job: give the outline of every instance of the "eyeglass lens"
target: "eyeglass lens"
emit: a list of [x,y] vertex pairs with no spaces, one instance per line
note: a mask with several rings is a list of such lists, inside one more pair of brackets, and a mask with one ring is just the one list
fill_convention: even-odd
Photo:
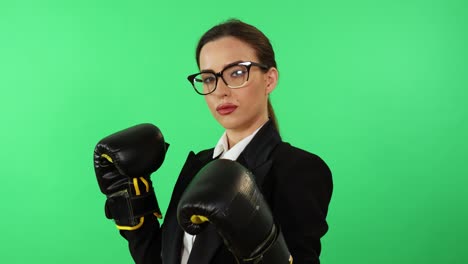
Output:
[[[228,87],[233,88],[239,88],[243,86],[247,82],[248,78],[249,70],[247,66],[243,65],[234,65],[224,69],[221,73],[222,79]],[[212,73],[200,73],[194,77],[194,81],[193,83],[198,92],[205,94],[209,93],[215,90],[218,80],[216,74]]]

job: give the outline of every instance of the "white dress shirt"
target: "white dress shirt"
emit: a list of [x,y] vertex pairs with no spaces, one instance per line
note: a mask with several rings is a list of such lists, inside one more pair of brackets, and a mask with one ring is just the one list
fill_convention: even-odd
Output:
[[[240,141],[236,144],[230,149],[229,148],[228,140],[226,132],[224,132],[213,151],[213,159],[219,156],[222,159],[237,160],[237,159],[243,151],[263,125],[256,130],[251,134]],[[189,256],[193,246],[195,240],[195,236],[189,234],[185,232],[184,234],[182,251],[181,264],[187,264]]]

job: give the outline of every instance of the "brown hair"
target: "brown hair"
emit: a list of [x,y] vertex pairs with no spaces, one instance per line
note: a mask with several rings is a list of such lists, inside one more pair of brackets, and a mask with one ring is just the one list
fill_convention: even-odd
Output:
[[[199,58],[201,50],[206,43],[216,40],[222,37],[231,36],[236,38],[250,45],[255,51],[260,63],[267,65],[269,68],[273,67],[277,68],[274,51],[272,46],[269,40],[260,30],[253,26],[236,19],[230,19],[213,27],[206,32],[199,40],[196,50],[196,57],[197,65],[200,66],[199,62]],[[270,99],[268,99],[268,114],[278,132],[279,130],[278,123]]]

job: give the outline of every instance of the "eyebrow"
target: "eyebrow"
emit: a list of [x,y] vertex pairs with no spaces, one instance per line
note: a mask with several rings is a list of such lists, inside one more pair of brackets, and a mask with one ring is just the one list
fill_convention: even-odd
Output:
[[[226,67],[237,64],[243,62],[247,61],[245,60],[236,60],[238,61],[231,62],[224,65],[223,66],[221,71],[225,69]],[[199,72],[207,72],[218,73],[216,72],[212,69],[203,69]]]

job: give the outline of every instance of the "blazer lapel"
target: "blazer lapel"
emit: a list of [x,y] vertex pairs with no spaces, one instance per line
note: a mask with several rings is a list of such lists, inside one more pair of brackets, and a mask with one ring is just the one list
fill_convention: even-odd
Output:
[[213,150],[205,152],[201,155],[196,155],[192,152],[190,152],[186,162],[182,169],[173,191],[171,199],[171,202],[168,207],[164,221],[162,231],[162,253],[163,263],[168,264],[180,264],[181,258],[181,253],[183,237],[184,232],[177,222],[177,210],[178,202],[187,186],[195,174],[205,165],[211,160],[211,155],[208,153]]
[[252,172],[255,177],[256,182],[259,187],[262,188],[266,176],[270,170],[272,165],[272,161],[270,157],[272,152],[281,141],[281,137],[276,130],[271,120],[270,120],[261,128],[249,144],[242,153],[238,159],[238,162],[245,166]]
[[209,224],[202,232],[196,236],[191,253],[189,257],[188,264],[206,264],[210,263],[215,253],[223,244],[222,238],[218,234],[214,225]]

